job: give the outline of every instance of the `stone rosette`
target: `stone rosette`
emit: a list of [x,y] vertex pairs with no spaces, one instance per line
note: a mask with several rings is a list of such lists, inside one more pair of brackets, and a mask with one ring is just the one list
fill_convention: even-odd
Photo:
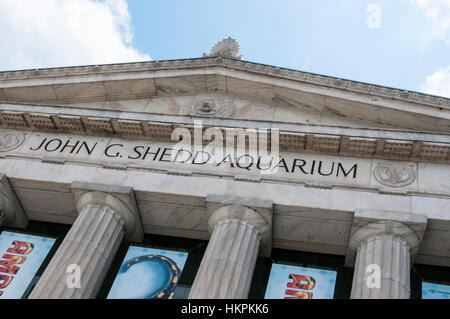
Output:
[[195,99],[191,104],[185,106],[182,110],[182,115],[197,116],[213,117],[232,118],[235,116],[236,110],[236,106],[231,99],[223,97],[211,97],[206,96]]
[[10,131],[1,130],[0,133],[0,152],[4,152],[12,150],[17,148],[22,145],[25,139],[25,135],[23,133],[15,132],[8,132]]
[[416,173],[413,167],[405,164],[399,163],[378,163],[374,169],[373,174],[376,180],[380,183],[386,186],[393,187],[404,187],[409,185],[414,181],[416,177]]

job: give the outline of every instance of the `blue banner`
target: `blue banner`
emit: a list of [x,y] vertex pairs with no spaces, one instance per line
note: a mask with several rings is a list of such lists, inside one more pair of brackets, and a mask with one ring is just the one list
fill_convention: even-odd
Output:
[[268,285],[266,289],[265,299],[333,299],[337,272],[333,271],[330,271],[318,269],[301,267],[279,264],[272,264]]
[[54,243],[55,239],[11,232],[3,231],[0,235],[0,298],[9,299],[20,299],[23,295]]
[[423,282],[422,285],[422,299],[450,299],[450,286]]
[[108,295],[107,299],[171,299],[173,295],[188,256],[188,253],[139,247],[134,246],[130,246],[119,271]]

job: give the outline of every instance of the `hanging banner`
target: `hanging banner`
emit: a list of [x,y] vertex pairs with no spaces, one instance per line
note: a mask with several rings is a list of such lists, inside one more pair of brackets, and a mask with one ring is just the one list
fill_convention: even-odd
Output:
[[9,299],[20,299],[23,295],[54,243],[55,239],[18,233],[3,231],[0,235],[0,298]]
[[422,285],[422,299],[450,299],[450,286],[437,284],[423,282]]
[[333,271],[321,270],[322,269],[307,268],[278,264],[272,264],[268,285],[266,290],[265,299],[333,299],[337,272]]
[[188,253],[139,247],[134,246],[130,246],[119,271],[115,279],[107,298],[110,299],[171,299],[173,295],[188,256]]

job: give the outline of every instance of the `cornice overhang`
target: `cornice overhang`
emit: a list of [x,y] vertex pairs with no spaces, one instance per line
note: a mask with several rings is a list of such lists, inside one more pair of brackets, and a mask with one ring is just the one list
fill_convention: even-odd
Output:
[[[326,87],[343,89],[351,92],[366,93],[373,96],[386,97],[394,99],[450,109],[450,99],[443,97],[371,84],[311,73],[257,63],[224,57],[213,57],[209,58],[203,58],[168,60],[141,62],[97,65],[77,66],[57,68],[50,68],[8,71],[0,72],[0,83],[4,84],[12,81],[51,78],[54,80],[59,77],[91,75],[100,75],[137,72],[187,69],[192,68],[217,66],[237,70],[242,70],[251,73],[267,75],[281,79],[286,79],[315,84],[319,84]],[[120,79],[132,79],[133,76],[125,76]]]
[[307,111],[348,117],[357,119],[369,119],[407,129],[443,132],[450,133],[450,99],[353,81],[222,57],[100,65],[0,72],[0,101],[58,104],[73,102],[98,101],[121,99],[130,99],[182,94],[195,94],[201,92],[222,92],[271,104],[281,104]]

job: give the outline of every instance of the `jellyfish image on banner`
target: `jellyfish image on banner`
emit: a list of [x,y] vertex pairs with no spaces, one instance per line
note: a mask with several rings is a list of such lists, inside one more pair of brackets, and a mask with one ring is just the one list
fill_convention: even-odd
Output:
[[172,251],[130,246],[115,279],[107,298],[110,299],[171,299],[174,293],[188,255],[187,253]]

